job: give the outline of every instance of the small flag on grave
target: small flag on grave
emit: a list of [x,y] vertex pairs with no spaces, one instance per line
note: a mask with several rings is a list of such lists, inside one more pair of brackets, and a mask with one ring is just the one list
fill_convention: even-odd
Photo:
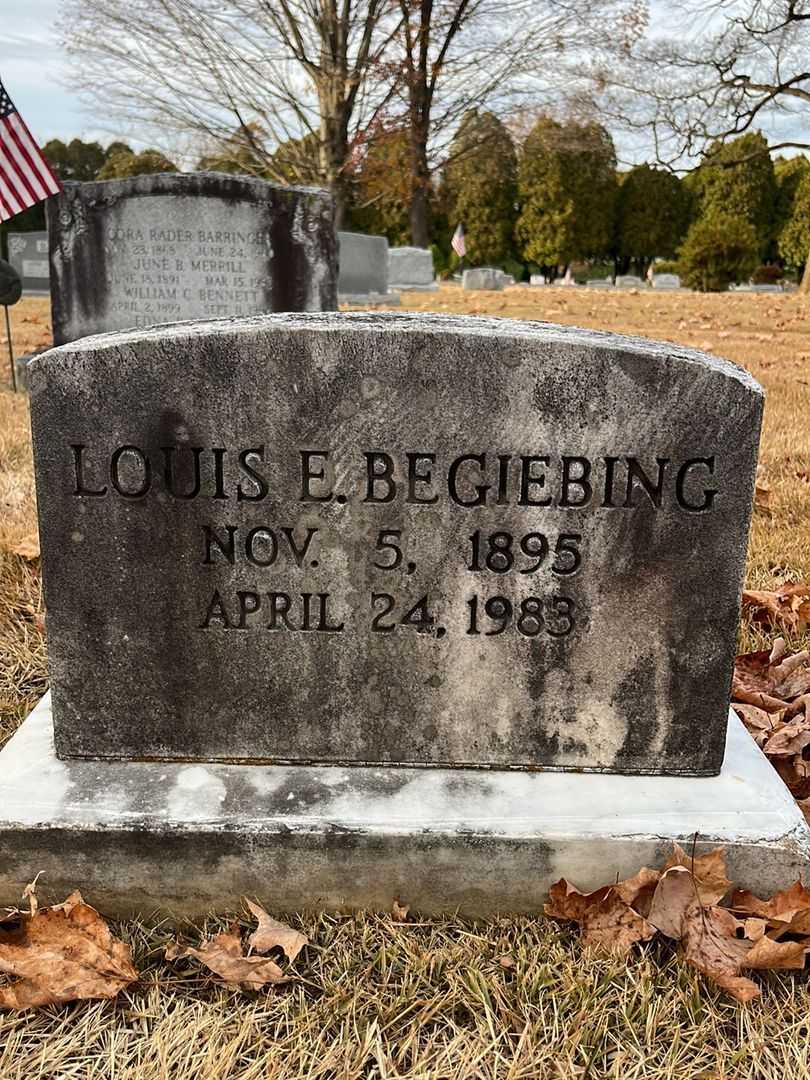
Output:
[[466,254],[466,247],[463,226],[459,222],[452,238],[451,245],[453,249],[460,259],[464,258]]
[[0,81],[0,222],[5,221],[61,190],[61,185],[55,176],[5,89]]

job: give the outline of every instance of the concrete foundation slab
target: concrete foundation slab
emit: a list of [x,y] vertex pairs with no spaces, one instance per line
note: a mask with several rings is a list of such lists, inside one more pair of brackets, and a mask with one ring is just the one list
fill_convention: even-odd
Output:
[[237,906],[242,895],[256,896],[275,909],[387,907],[397,894],[423,913],[457,910],[474,916],[498,911],[537,911],[550,884],[563,875],[589,889],[663,860],[673,840],[689,843],[697,832],[700,850],[725,845],[732,879],[741,886],[766,893],[806,873],[810,856],[810,830],[781,780],[732,713],[723,768],[719,777],[690,778],[457,769],[221,765],[60,761],[55,757],[49,700],[45,697],[0,754],[0,904],[17,902],[25,884],[40,870],[42,899],[61,899],[74,887],[109,915],[164,910],[190,914]]

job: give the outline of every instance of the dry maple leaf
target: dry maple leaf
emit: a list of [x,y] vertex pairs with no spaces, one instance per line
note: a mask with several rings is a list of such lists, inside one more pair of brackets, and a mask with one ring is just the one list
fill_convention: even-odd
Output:
[[810,935],[810,890],[806,889],[801,881],[797,881],[788,888],[777,893],[768,900],[762,900],[750,892],[739,890],[733,894],[731,904],[734,911],[740,914],[752,915],[764,920],[771,931],[775,931],[771,936],[779,937],[786,933],[802,935]]
[[769,515],[772,513],[771,502],[771,491],[764,465],[759,464],[756,473],[754,502],[755,508]]
[[653,938],[656,929],[649,922],[622,899],[616,886],[607,886],[586,894],[582,893],[563,878],[551,887],[544,911],[549,916],[577,922],[581,927],[583,944],[621,955],[626,955],[635,943]]
[[266,953],[277,947],[281,948],[290,962],[294,961],[304,946],[309,944],[309,940],[305,935],[285,924],[274,919],[259,905],[246,899],[246,904],[258,922],[257,928],[248,939],[248,946],[257,953]]
[[289,981],[279,966],[269,958],[257,956],[245,956],[237,923],[229,931],[221,933],[198,948],[174,944],[168,947],[165,954],[168,961],[191,956],[217,975],[230,987],[257,990],[269,983],[279,985]]
[[801,633],[810,623],[810,585],[803,583],[781,585],[776,591],[759,591],[747,590],[742,592],[742,606],[754,622],[771,629],[782,627]]
[[407,922],[410,909],[410,905],[401,903],[398,897],[393,900],[391,914],[393,921],[403,923]]
[[31,913],[15,912],[11,918],[0,923],[0,971],[18,980],[0,988],[0,1008],[23,1009],[79,1000],[112,998],[138,978],[129,947],[114,936],[97,911],[85,903],[78,892],[74,892],[61,904],[37,910],[35,896],[32,889],[27,894],[31,901]]
[[721,847],[704,854],[692,856],[683,850],[678,843],[674,843],[672,854],[665,865],[664,872],[675,867],[683,867],[689,870],[694,880],[701,903],[705,905],[717,904],[724,897],[732,885],[726,874],[725,854]]

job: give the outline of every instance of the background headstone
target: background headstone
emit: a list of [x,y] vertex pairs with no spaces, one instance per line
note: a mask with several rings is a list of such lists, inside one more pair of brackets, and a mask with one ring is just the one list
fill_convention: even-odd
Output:
[[505,275],[498,269],[482,267],[465,270],[462,279],[462,285],[465,290],[490,290],[499,291],[505,287]]
[[621,288],[640,288],[644,287],[644,281],[639,277],[635,275],[618,275],[615,280],[616,287]]
[[267,311],[327,310],[336,308],[336,259],[332,199],[326,192],[309,188],[281,187],[253,178],[215,173],[145,175],[129,179],[90,183],[65,183],[63,193],[47,202],[54,340],[58,344],[98,332],[191,319],[237,316]]
[[666,290],[673,289],[681,289],[681,280],[678,274],[661,273],[663,274],[654,274],[652,278],[652,284],[653,288]]
[[397,247],[389,249],[388,255],[389,265],[388,285],[392,290],[419,291],[435,291],[438,287],[435,282],[432,252],[428,249],[413,247]]
[[57,750],[62,756],[136,759],[361,762],[547,767],[628,773],[713,774],[722,762],[763,396],[752,378],[734,365],[682,347],[563,327],[458,317],[365,314],[280,316],[167,327],[86,339],[40,357],[32,365],[32,418]]
[[341,231],[338,234],[339,254],[339,267],[338,292],[342,303],[364,298],[385,297],[388,293],[388,276],[389,272],[388,243],[386,237]]
[[19,273],[11,263],[0,259],[0,306],[12,306],[20,300],[22,293],[22,285]]
[[21,233],[8,233],[9,262],[14,266],[21,279],[23,292],[27,294],[47,294],[49,290],[49,260],[48,235],[46,231]]

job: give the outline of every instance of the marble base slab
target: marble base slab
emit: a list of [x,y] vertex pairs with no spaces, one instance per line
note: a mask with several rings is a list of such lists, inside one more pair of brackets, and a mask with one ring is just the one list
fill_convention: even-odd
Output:
[[157,909],[190,915],[236,907],[244,894],[257,897],[273,909],[387,907],[397,895],[425,914],[457,910],[475,916],[501,911],[537,912],[550,883],[565,875],[582,888],[592,888],[664,860],[673,839],[687,845],[698,832],[700,850],[720,844],[726,846],[731,878],[740,886],[764,893],[786,885],[808,870],[810,831],[790,794],[732,712],[725,761],[719,777],[691,778],[460,769],[220,765],[60,761],[54,756],[51,708],[46,696],[0,753],[0,904],[12,904],[39,871],[42,901],[61,899],[75,887],[107,914],[149,913]]

